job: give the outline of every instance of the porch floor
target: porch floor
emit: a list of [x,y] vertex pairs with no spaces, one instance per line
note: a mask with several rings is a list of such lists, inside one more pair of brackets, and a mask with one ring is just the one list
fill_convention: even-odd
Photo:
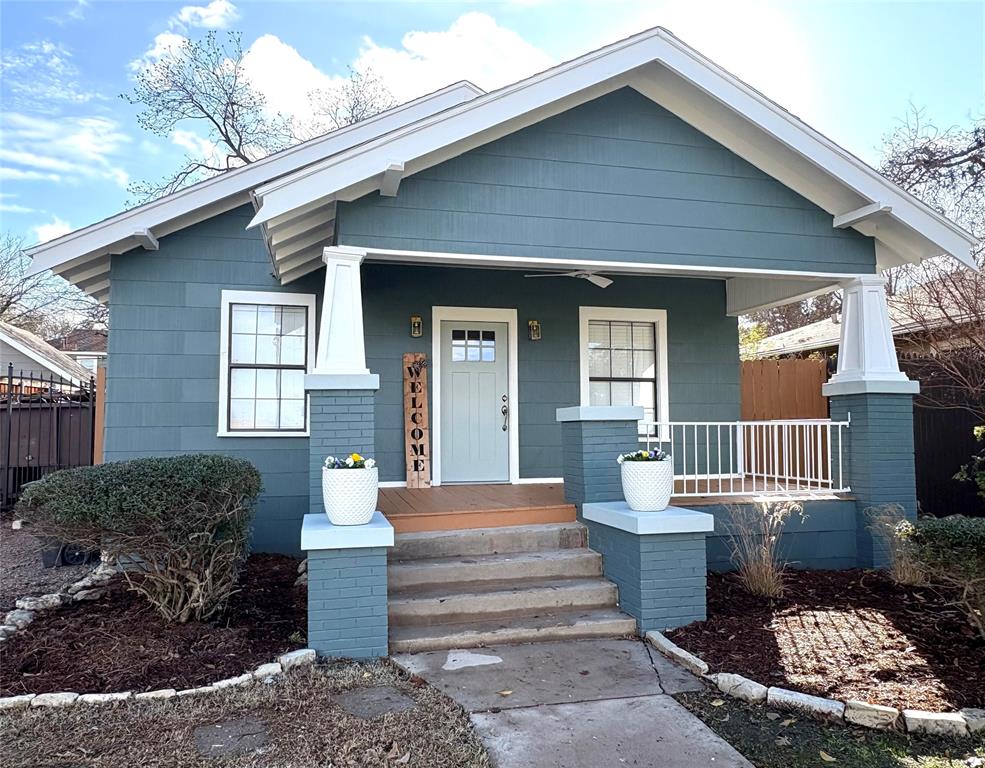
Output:
[[[446,485],[424,489],[380,488],[378,507],[398,533],[495,527],[570,522],[576,519],[576,506],[565,501],[563,483],[519,484],[501,484]],[[728,503],[746,503],[759,500],[763,497],[764,480],[761,476],[740,478],[687,480],[687,492],[694,492],[697,481],[697,491],[708,495],[671,497],[671,504],[687,507]],[[832,493],[805,485],[781,494],[771,493],[774,497],[833,497]],[[676,480],[674,488],[678,492],[685,490],[681,480]]]

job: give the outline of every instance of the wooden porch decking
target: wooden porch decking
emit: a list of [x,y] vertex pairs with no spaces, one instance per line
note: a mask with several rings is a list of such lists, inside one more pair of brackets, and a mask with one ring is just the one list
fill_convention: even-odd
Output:
[[[448,485],[424,489],[380,488],[378,507],[393,525],[397,533],[494,527],[568,522],[576,520],[575,505],[565,502],[563,483],[514,485],[502,484]],[[763,477],[745,478],[698,480],[698,490],[710,491],[708,495],[671,498],[671,503],[687,507],[716,504],[750,502],[762,496]],[[742,494],[725,496],[714,494],[716,490],[733,490]],[[817,489],[803,486],[801,491],[818,493]],[[688,479],[687,490],[693,491],[695,481]],[[683,491],[682,481],[674,483],[677,491]]]

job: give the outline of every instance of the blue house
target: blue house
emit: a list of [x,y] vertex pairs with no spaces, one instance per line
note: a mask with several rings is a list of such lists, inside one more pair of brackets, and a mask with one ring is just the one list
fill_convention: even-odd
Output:
[[[916,385],[899,372],[887,319],[882,269],[945,254],[970,267],[974,238],[826,138],[659,27],[633,36],[488,94],[466,81],[33,248],[34,271],[50,269],[110,306],[105,459],[204,451],[245,457],[261,468],[265,489],[254,528],[255,549],[297,553],[304,515],[321,512],[320,465],[325,454],[358,451],[378,460],[382,511],[399,533],[396,554],[391,553],[389,609],[385,538],[354,544],[363,559],[317,560],[324,571],[365,584],[367,617],[382,615],[383,629],[337,602],[324,617],[322,650],[370,655],[386,648],[386,617],[410,639],[402,647],[441,647],[433,626],[471,616],[466,607],[430,617],[415,636],[412,605],[393,591],[434,585],[408,562],[459,555],[494,556],[472,541],[453,549],[437,531],[537,524],[526,536],[501,533],[515,554],[541,534],[585,525],[594,560],[549,558],[557,572],[536,571],[538,579],[589,575],[602,566],[640,630],[686,623],[703,610],[660,608],[703,590],[704,566],[728,567],[722,524],[726,505],[773,497],[802,499],[810,513],[787,538],[790,557],[811,568],[878,565],[885,556],[865,524],[864,509],[891,502],[915,515],[911,404]],[[837,373],[826,387],[832,419],[820,422],[743,423],[739,419],[738,315],[839,289],[846,293]],[[649,530],[596,505],[620,500],[615,453],[642,445],[660,446],[674,455],[676,508],[713,514],[715,530]],[[405,353],[427,360],[429,441],[413,447],[405,425]],[[556,610],[582,611],[555,624],[593,631],[584,616],[615,601],[594,582]],[[678,593],[653,593],[653,582],[680,576],[693,576]],[[340,622],[373,627],[369,633],[335,631]],[[489,590],[464,592],[477,607]],[[516,564],[483,571],[497,580]],[[685,536],[658,547],[657,535]]]

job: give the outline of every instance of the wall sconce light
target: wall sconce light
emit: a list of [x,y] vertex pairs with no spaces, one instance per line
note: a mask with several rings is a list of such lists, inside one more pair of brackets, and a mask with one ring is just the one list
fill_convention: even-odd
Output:
[[528,338],[532,341],[539,341],[542,337],[540,321],[536,320],[530,320],[528,323]]
[[421,315],[412,315],[410,318],[410,336],[416,338],[423,336],[423,321]]

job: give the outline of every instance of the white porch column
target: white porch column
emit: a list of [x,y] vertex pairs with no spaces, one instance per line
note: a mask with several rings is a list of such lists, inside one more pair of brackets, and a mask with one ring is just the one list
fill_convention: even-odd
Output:
[[368,375],[369,371],[366,366],[363,324],[360,267],[364,257],[362,253],[326,249],[322,255],[326,265],[325,284],[314,375]]
[[881,275],[860,275],[842,282],[843,296],[841,330],[836,372],[822,388],[823,395],[829,396],[874,393],[914,394],[919,391],[919,383],[910,380],[899,369],[886,300],[885,287],[886,279]]

